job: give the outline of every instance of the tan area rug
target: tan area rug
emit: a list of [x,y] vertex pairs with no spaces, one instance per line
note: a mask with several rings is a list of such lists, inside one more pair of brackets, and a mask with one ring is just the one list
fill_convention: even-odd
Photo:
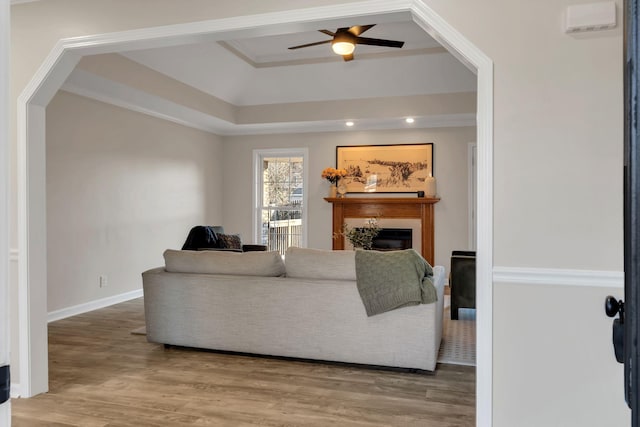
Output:
[[438,363],[472,366],[476,366],[476,310],[472,309],[459,309],[458,315],[460,319],[456,320],[450,320],[450,306],[448,306],[448,300],[449,296],[446,296],[443,324],[443,336],[438,358]]

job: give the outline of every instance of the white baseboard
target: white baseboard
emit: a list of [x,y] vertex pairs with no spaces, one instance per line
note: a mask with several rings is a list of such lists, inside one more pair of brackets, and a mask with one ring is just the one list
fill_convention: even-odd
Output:
[[136,290],[113,296],[73,306],[48,313],[47,321],[51,322],[98,309],[106,307],[123,302],[138,298],[143,296],[143,290],[141,289]]
[[624,273],[620,271],[587,270],[554,269],[532,268],[498,267],[494,267],[493,272],[493,279],[495,283],[532,284],[538,285],[561,286],[596,287],[622,289],[624,286]]

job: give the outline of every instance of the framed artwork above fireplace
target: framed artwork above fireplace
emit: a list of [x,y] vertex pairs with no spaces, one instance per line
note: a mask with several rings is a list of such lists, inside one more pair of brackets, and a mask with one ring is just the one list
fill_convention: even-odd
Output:
[[341,184],[346,185],[348,193],[414,193],[425,188],[425,179],[434,176],[434,143],[426,143],[422,144],[382,145],[347,146],[336,146],[336,168],[347,170],[347,176],[341,179]]

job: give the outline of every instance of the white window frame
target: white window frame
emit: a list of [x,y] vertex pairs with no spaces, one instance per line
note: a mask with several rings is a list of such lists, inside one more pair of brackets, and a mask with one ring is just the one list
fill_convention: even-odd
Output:
[[262,159],[265,157],[303,157],[303,181],[302,224],[301,247],[307,247],[308,227],[307,213],[308,209],[308,171],[309,167],[308,156],[308,148],[304,147],[302,148],[253,149],[253,178],[252,182],[253,218],[253,224],[252,233],[256,242],[261,242],[261,233],[262,193],[263,189],[262,184]]

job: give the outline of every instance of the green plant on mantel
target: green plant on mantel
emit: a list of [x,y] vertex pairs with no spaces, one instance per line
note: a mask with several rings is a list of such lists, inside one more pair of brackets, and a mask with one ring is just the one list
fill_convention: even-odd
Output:
[[362,227],[350,227],[345,223],[343,224],[342,231],[338,233],[334,233],[334,237],[343,237],[349,240],[354,248],[361,248],[367,250],[371,250],[372,248],[373,240],[379,233],[381,229],[378,225],[377,218],[370,218]]

